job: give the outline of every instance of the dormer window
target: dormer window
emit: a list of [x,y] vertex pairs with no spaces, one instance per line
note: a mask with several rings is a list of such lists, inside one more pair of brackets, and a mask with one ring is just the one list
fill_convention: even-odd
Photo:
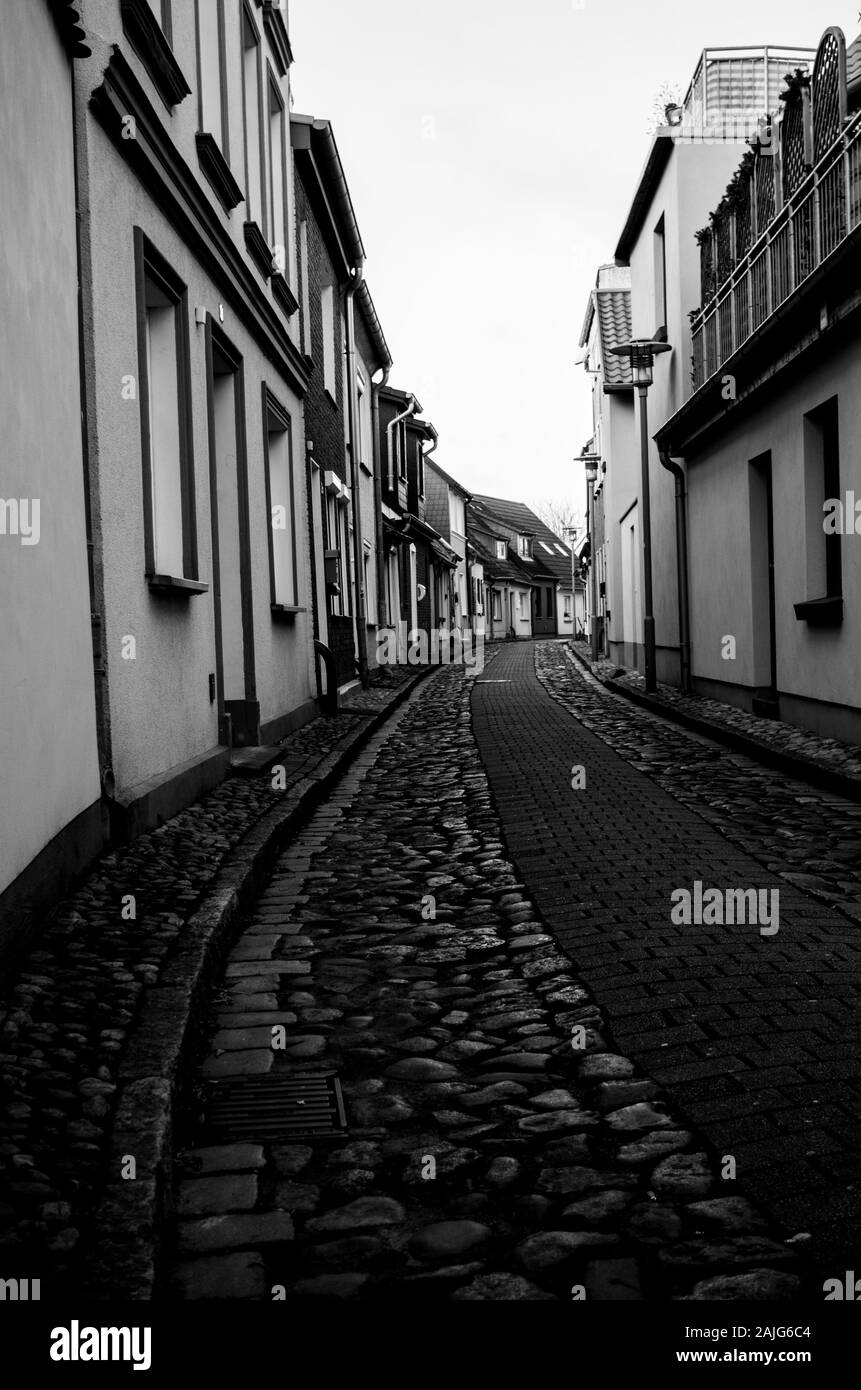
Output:
[[532,559],[532,537],[528,535],[520,534],[518,538],[518,554],[521,559]]
[[507,543],[503,540],[496,540],[496,557],[500,560],[505,560],[507,553]]

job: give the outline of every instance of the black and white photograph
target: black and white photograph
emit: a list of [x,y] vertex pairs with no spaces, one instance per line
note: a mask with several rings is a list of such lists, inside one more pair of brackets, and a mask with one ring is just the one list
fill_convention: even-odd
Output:
[[[723,0],[717,7],[653,0],[0,0],[0,1337],[25,1374],[205,1379],[299,1373],[297,1337],[326,1365],[372,1335],[397,1356],[396,1375],[458,1338],[559,1337],[575,1372],[662,1375],[689,1364],[805,1365],[825,1381],[858,1336],[837,1303],[861,1301],[861,17],[857,0]],[[445,1303],[559,1303],[512,1328]]]

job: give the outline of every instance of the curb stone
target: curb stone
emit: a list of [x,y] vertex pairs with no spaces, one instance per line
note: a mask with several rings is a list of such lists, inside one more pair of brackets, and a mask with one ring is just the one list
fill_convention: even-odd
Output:
[[861,779],[829,769],[813,759],[800,754],[785,753],[739,731],[697,716],[631,687],[616,679],[596,672],[586,656],[566,643],[564,650],[596,681],[607,690],[652,713],[686,728],[692,732],[729,748],[793,779],[809,784],[861,804]]
[[[146,996],[118,1074],[119,1094],[110,1141],[108,1167],[111,1174],[95,1213],[93,1246],[84,1270],[85,1295],[100,1300],[152,1300],[158,1274],[160,1233],[172,1215],[173,1129],[193,1074],[200,1041],[202,1003],[223,964],[237,923],[259,890],[279,853],[353,762],[355,756],[436,668],[426,667],[394,692],[392,699],[287,791],[284,802],[258,820],[231,850],[203,903],[186,923],[175,952],[155,985]],[[134,1157],[138,1171],[134,1180],[117,1177],[127,1157]]]

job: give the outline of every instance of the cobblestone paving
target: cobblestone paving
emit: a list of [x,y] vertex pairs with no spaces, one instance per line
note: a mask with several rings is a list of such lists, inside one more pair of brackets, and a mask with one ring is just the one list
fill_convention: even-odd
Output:
[[[269,779],[230,778],[211,793],[155,831],[104,857],[79,889],[59,905],[26,958],[6,973],[0,1005],[0,1250],[5,1268],[41,1280],[44,1299],[74,1284],[77,1257],[86,1240],[93,1204],[103,1179],[119,1063],[145,988],[156,983],[174,942],[233,845],[278,801]],[[361,712],[345,712],[334,718],[318,718],[293,733],[282,745],[288,785],[367,720]],[[397,679],[380,692],[369,692],[368,707],[390,698]]]
[[[753,738],[780,752],[805,757],[824,767],[861,781],[861,754],[857,745],[830,738],[826,738],[792,725],[760,717],[724,702],[697,696],[688,696],[676,687],[660,684],[651,699],[672,708],[683,711]],[[626,671],[611,661],[600,659],[591,665],[603,678],[621,672],[616,681],[640,693],[645,693],[645,678],[636,671]]]
[[[669,1093],[720,1155],[734,1155],[743,1190],[764,1205],[788,1237],[810,1235],[802,1243],[826,1275],[854,1267],[861,1228],[861,1061],[859,1054],[861,959],[858,835],[861,807],[777,775],[612,696],[568,657],[562,644],[542,643],[534,648],[544,690],[533,674],[533,651],[526,645],[505,649],[493,670],[512,683],[475,686],[476,730],[514,857],[546,920],[608,1012],[614,1036],[624,1051]],[[674,925],[670,920],[671,892],[700,880],[705,887],[779,888],[779,932],[764,938],[755,925]],[[577,763],[586,767],[587,790],[572,791],[570,769]]]
[[[799,1288],[797,1251],[775,1240],[760,1215],[719,1172],[663,1093],[609,1043],[602,1015],[551,937],[509,859],[470,725],[470,677],[450,669],[431,678],[371,742],[332,798],[285,854],[231,956],[213,1019],[212,1047],[202,1069],[201,1096],[227,1077],[338,1069],[347,1102],[349,1136],[298,1143],[203,1143],[181,1153],[176,1227],[168,1288],[174,1298],[305,1298],[525,1300],[795,1297]],[[541,691],[531,673],[531,648],[517,649],[530,664],[520,683],[570,727],[570,718]],[[478,679],[506,678],[513,665],[506,649]],[[286,1049],[272,1048],[272,1028],[286,1028]],[[543,756],[568,758],[564,738]],[[589,838],[582,834],[574,852],[582,858]],[[537,762],[538,796],[548,796]]]

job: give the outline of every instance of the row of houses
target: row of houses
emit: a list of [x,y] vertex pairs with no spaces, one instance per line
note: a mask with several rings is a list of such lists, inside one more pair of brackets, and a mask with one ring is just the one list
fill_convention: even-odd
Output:
[[[841,29],[830,27],[815,48],[706,49],[682,105],[669,108],[653,140],[611,263],[599,268],[581,332],[582,359],[592,381],[594,435],[584,448],[593,520],[594,640],[610,660],[647,672],[651,631],[657,679],[833,738],[861,741],[861,541],[855,540],[855,497],[860,497],[861,305],[861,36],[849,46]],[[630,356],[632,342],[650,342],[643,366]]]
[[20,939],[43,906],[107,845],[158,824],[218,783],[238,760],[255,763],[356,681],[366,682],[379,658],[381,633],[396,631],[402,661],[409,633],[444,629],[502,638],[575,630],[572,552],[526,509],[471,495],[432,460],[438,436],[416,396],[391,384],[392,357],[364,275],[365,249],[331,123],[293,111],[288,8],[275,0],[35,0],[10,25],[0,52],[0,181],[4,190],[2,254],[5,319],[0,407],[4,428],[0,545],[3,717],[0,721],[0,946]]

